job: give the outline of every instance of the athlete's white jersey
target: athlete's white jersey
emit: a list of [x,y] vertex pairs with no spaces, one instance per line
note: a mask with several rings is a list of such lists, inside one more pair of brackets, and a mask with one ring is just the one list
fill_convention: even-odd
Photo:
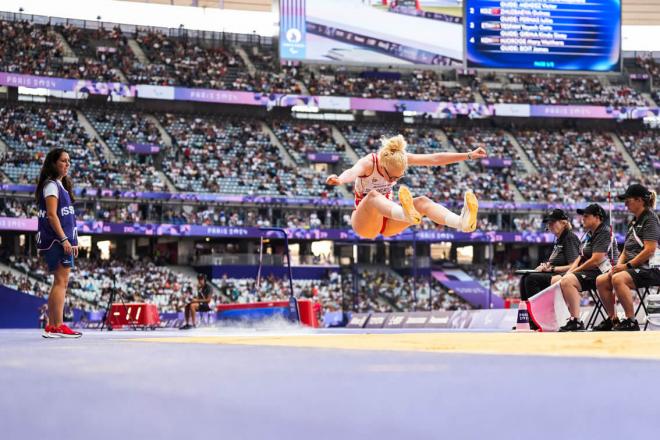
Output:
[[369,175],[361,176],[357,178],[354,185],[355,201],[356,208],[360,202],[371,190],[375,190],[382,194],[391,200],[392,189],[396,182],[390,182],[380,173],[377,154],[373,153],[372,154],[373,169]]

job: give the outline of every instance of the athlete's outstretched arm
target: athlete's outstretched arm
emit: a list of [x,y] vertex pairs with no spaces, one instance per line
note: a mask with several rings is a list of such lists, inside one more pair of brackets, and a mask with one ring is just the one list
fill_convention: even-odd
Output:
[[407,153],[408,163],[411,166],[441,166],[461,162],[467,160],[473,160],[487,157],[487,153],[485,149],[480,147],[468,153],[460,153],[446,152],[426,154],[415,154]]
[[372,165],[372,160],[369,155],[362,158],[351,168],[343,172],[338,176],[334,174],[327,177],[326,184],[335,186],[354,182],[359,176],[363,176],[370,173]]

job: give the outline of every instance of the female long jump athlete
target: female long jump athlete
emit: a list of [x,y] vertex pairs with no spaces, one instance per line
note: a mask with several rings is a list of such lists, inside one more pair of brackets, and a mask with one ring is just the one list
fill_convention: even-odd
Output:
[[380,234],[387,236],[397,235],[411,225],[420,224],[422,216],[426,216],[436,223],[466,232],[473,232],[476,228],[478,202],[472,191],[467,191],[464,197],[464,206],[460,215],[455,214],[443,206],[423,196],[413,198],[407,186],[401,186],[398,193],[400,205],[392,201],[392,190],[397,181],[404,176],[408,166],[441,166],[468,160],[485,158],[487,154],[483,148],[478,148],[468,153],[450,153],[414,154],[405,152],[407,144],[402,134],[388,139],[383,137],[381,149],[358,160],[355,165],[338,176],[333,174],[327,177],[326,183],[335,186],[354,182],[355,202],[356,209],[352,213],[351,221],[353,229],[360,237],[371,239]]

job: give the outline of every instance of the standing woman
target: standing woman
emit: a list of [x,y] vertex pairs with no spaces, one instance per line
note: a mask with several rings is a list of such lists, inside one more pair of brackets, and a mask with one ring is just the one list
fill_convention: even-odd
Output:
[[37,249],[40,255],[44,257],[49,271],[54,274],[54,281],[48,297],[48,324],[41,335],[45,338],[80,338],[82,334],[72,330],[63,323],[63,317],[66,289],[68,285],[70,271],[74,266],[74,259],[78,254],[78,248],[76,222],[73,204],[73,184],[71,178],[67,176],[70,166],[70,156],[63,148],[57,148],[50,151],[45,158],[40,174],[35,195],[39,207],[38,220]]

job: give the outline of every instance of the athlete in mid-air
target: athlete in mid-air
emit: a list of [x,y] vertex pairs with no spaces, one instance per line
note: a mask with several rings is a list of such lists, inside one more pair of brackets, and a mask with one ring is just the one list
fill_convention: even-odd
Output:
[[423,196],[413,198],[408,188],[402,185],[398,192],[399,205],[392,200],[392,190],[397,181],[402,178],[409,166],[442,166],[467,160],[480,159],[488,156],[484,148],[478,148],[468,153],[458,153],[446,152],[426,154],[414,154],[405,152],[407,144],[402,134],[389,138],[383,138],[381,149],[362,158],[352,167],[341,174],[328,176],[326,183],[330,185],[340,185],[354,183],[355,207],[351,219],[353,229],[359,236],[369,239],[374,238],[378,235],[391,236],[397,235],[410,226],[420,224],[422,216],[426,216],[436,223],[465,232],[473,232],[476,228],[478,205],[476,197],[472,191],[467,191],[464,196],[464,205],[460,215],[454,213],[443,206]]

